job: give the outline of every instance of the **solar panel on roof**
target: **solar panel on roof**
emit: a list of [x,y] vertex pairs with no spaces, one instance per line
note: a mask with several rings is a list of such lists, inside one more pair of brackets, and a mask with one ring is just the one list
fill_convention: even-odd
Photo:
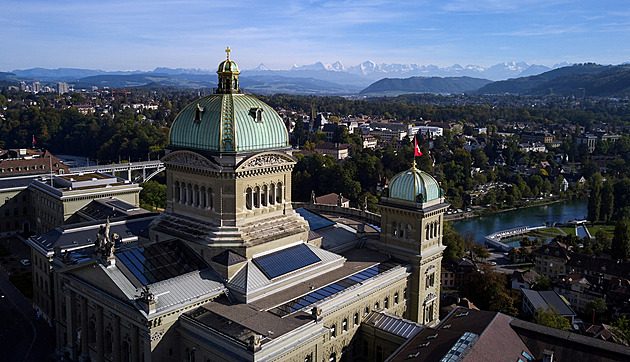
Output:
[[122,263],[136,278],[142,284],[150,284],[169,279],[192,271],[204,269],[207,267],[199,257],[187,248],[182,246],[179,241],[169,241],[150,245],[146,247],[117,252],[116,255]]
[[335,224],[334,222],[321,216],[315,214],[303,208],[299,208],[295,210],[308,222],[308,223],[311,230],[316,230],[331,226]]
[[305,244],[300,244],[300,245],[286,249],[263,256],[254,259],[255,263],[267,277],[271,279],[302,268],[320,261],[322,260]]
[[280,316],[285,316],[301,309],[309,306],[334,294],[338,293],[352,286],[362,282],[367,279],[391,269],[398,265],[391,262],[384,262],[349,276],[334,283],[323,287],[311,292],[304,296],[295,299],[277,307],[273,308],[268,311]]

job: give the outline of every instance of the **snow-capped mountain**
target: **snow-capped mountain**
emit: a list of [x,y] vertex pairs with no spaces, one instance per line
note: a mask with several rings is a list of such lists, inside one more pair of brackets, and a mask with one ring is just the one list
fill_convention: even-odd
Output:
[[376,63],[372,61],[366,61],[354,66],[347,66],[338,61],[331,64],[320,62],[300,66],[295,65],[288,71],[293,72],[311,72],[315,71],[330,72],[342,72],[357,75],[372,80],[388,77],[437,76],[440,77],[467,76],[495,80],[500,80],[522,76],[526,76],[538,74],[564,65],[559,64],[551,68],[541,65],[531,64],[524,62],[505,62],[486,68],[475,65],[468,65],[464,66],[457,64],[447,67],[442,68],[435,65],[404,64],[396,63]]

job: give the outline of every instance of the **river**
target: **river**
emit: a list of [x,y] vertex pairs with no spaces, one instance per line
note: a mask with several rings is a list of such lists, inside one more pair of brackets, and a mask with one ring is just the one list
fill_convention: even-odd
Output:
[[563,223],[569,220],[578,219],[585,219],[587,215],[587,206],[588,198],[582,198],[580,199],[568,200],[547,205],[537,206],[472,218],[454,221],[452,223],[453,228],[458,232],[462,234],[468,231],[474,232],[476,243],[483,243],[486,236],[494,232],[524,226],[539,226],[548,221],[554,223]]

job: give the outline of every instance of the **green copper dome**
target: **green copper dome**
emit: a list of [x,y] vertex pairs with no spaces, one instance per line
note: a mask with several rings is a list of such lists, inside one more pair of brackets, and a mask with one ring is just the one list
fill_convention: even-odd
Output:
[[413,202],[419,202],[426,203],[438,199],[442,196],[442,192],[437,181],[429,174],[416,168],[414,164],[411,168],[396,175],[392,178],[389,184],[389,198]]
[[204,97],[185,107],[176,118],[170,130],[170,144],[173,146],[200,150],[233,153],[242,153],[284,148],[289,147],[287,130],[281,118],[270,106],[250,95],[226,93],[228,94],[215,94]]
[[268,105],[252,96],[243,94],[240,89],[238,76],[239,72],[237,64],[229,59],[230,48],[225,51],[228,55],[226,60],[221,63],[217,72],[219,76],[219,83],[215,94],[200,99],[185,107],[176,118],[170,130],[170,146],[192,149],[230,153],[245,153],[285,148],[289,147],[287,130],[280,116]]
[[237,65],[234,61],[228,60],[224,60],[226,61],[221,62],[218,68],[218,72],[229,72],[240,73],[240,72]]

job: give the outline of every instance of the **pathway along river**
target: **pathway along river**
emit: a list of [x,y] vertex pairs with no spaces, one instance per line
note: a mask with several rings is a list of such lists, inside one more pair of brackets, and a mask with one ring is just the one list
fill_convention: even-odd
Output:
[[524,226],[540,226],[548,221],[552,223],[563,223],[569,220],[578,219],[585,219],[587,215],[587,206],[588,198],[580,198],[582,199],[568,200],[547,205],[537,206],[477,217],[461,220],[453,221],[452,225],[455,230],[462,234],[468,231],[474,232],[476,242],[483,244],[486,236],[492,233],[503,230]]

